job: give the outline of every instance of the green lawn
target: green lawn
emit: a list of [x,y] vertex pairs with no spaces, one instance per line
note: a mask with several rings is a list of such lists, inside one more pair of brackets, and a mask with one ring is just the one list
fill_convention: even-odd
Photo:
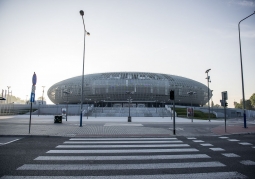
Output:
[[[208,118],[208,113],[204,113],[200,111],[195,110],[194,113],[194,119],[200,119],[207,120]],[[175,108],[175,110],[177,114],[178,117],[182,117],[187,118],[187,109],[185,108]],[[212,118],[216,118],[215,114],[211,113],[210,112],[210,116],[211,120]]]

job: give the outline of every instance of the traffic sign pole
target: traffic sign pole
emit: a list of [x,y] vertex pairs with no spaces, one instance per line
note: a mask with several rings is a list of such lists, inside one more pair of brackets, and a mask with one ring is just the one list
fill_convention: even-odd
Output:
[[32,106],[32,102],[30,102],[31,106],[30,107],[30,114],[29,127],[29,133],[30,135],[31,122],[31,118]]
[[35,94],[36,86],[35,86],[37,81],[37,77],[35,73],[35,71],[32,78],[32,86],[30,100],[30,105],[31,103],[30,108],[30,113],[29,128],[29,133],[30,135],[31,121],[32,108],[32,104],[35,100]]
[[226,106],[224,104],[224,110],[225,122],[225,134],[226,132]]
[[177,134],[176,133],[175,128],[175,100],[173,100],[173,110],[174,114],[173,119],[173,135]]

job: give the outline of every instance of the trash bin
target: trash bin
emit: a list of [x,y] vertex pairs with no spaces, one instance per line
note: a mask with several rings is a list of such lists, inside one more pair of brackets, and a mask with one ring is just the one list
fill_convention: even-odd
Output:
[[62,123],[62,116],[55,116],[54,119],[54,123]]

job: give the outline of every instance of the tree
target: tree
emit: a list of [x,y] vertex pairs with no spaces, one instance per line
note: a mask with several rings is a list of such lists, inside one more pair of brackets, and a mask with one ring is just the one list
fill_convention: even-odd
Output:
[[240,99],[240,103],[235,102],[234,103],[235,108],[240,109],[242,109],[242,104],[239,104],[242,103],[242,99],[241,101]]
[[[250,100],[246,100],[245,103],[245,109],[248,110],[253,110],[253,108],[251,104],[251,101]],[[234,102],[235,108],[242,109],[243,107],[243,102],[244,101],[240,100],[240,103]]]
[[250,98],[251,104],[255,109],[255,94],[254,92]]
[[251,104],[251,101],[250,100],[246,100],[245,103],[246,109],[248,110],[252,110],[253,108]]
[[20,98],[12,95],[12,97],[10,94],[8,102],[10,103],[14,103],[12,102],[17,103],[21,103],[19,104],[25,103],[25,100],[23,100]]
[[217,108],[221,108],[223,107],[218,104],[215,104],[214,107]]

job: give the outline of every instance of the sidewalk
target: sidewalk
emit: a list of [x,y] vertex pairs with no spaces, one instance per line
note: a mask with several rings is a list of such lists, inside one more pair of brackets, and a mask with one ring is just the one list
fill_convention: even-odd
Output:
[[216,127],[211,130],[214,134],[223,135],[240,134],[242,134],[255,133],[255,125],[250,125],[246,128],[244,128],[243,124],[239,124],[241,125],[232,125],[234,126],[227,125],[226,128],[226,133],[225,130],[225,126],[220,126]]
[[[62,119],[62,123],[54,123],[54,116],[51,115],[47,116],[42,116],[32,115],[31,120],[31,129],[29,135],[29,115],[19,115],[17,116],[0,116],[0,135],[5,136],[57,136],[80,137],[166,137],[173,136],[173,120],[169,117],[132,117],[132,122],[127,122],[127,117],[88,117],[84,116],[82,122],[82,127],[79,127],[80,123],[80,116],[68,116],[68,119]],[[248,128],[243,128],[241,123],[231,121],[227,122],[227,132],[225,133],[224,121],[222,119],[218,120],[211,120],[211,123],[207,120],[200,120],[194,119],[192,124],[190,119],[176,117],[176,135],[183,136],[191,135],[195,136],[202,135],[228,135],[232,134],[255,133],[255,122],[247,124]]]

